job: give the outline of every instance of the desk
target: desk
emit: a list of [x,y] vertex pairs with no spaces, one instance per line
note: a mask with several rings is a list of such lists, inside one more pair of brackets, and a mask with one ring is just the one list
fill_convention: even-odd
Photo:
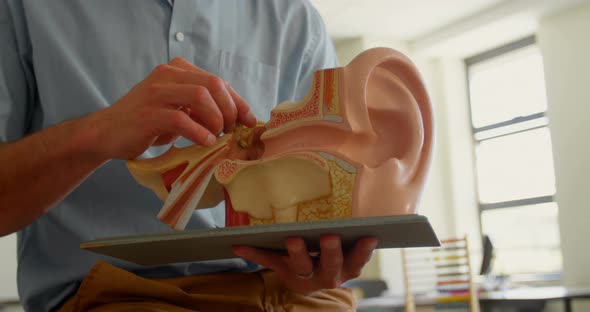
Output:
[[[552,301],[563,301],[566,312],[572,312],[571,301],[575,299],[590,299],[590,288],[568,288],[559,286],[557,287],[526,287],[480,293],[479,299],[482,311],[488,311],[495,307],[505,306],[516,307],[522,312],[529,311],[541,311],[547,302]],[[396,311],[404,307],[405,301],[403,297],[384,296],[382,297],[369,298],[359,300],[358,311]],[[437,302],[435,297],[415,297],[416,305],[421,306],[433,305]]]
[[563,301],[566,312],[572,312],[571,301],[574,299],[586,299],[590,298],[590,288],[568,288],[560,286],[554,287],[527,287],[511,289],[500,291],[487,292],[480,295],[480,304],[483,311],[488,310],[495,306],[504,306],[519,307],[521,311],[539,311],[539,308],[543,308],[548,301]]

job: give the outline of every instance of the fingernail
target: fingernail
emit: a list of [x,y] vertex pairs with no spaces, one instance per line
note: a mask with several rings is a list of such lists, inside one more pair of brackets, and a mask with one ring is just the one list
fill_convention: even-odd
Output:
[[375,241],[371,241],[368,245],[367,243],[367,248],[368,250],[372,250],[376,249],[377,245],[378,245],[378,241],[377,240],[373,240]]
[[377,248],[378,242],[375,242],[371,244],[368,246],[373,250]]
[[210,134],[209,134],[205,143],[206,146],[213,146],[216,142],[216,137],[214,135]]

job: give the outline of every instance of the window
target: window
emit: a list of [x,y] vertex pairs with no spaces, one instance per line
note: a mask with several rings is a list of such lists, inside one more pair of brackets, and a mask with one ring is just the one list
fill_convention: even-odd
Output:
[[556,191],[550,133],[548,123],[542,57],[533,36],[470,58],[466,59],[470,108],[475,152],[475,168],[482,234],[489,235],[495,247],[495,257],[492,269],[495,274],[517,274],[560,273],[562,266],[558,222],[558,206],[553,199]]

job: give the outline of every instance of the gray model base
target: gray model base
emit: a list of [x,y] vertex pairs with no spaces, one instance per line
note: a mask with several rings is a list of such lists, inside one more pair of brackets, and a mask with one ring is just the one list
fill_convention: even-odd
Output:
[[341,237],[344,250],[350,249],[356,240],[365,236],[376,236],[379,241],[378,248],[393,248],[439,246],[439,241],[426,217],[419,215],[402,215],[396,216],[357,218],[296,223],[246,226],[199,230],[192,230],[154,234],[99,239],[80,245],[82,249],[110,256],[142,265],[157,265],[170,263],[200,261],[217,259],[236,258],[231,250],[231,246],[242,245],[280,251],[284,250],[284,240],[289,237],[300,237],[304,238],[310,251],[319,251],[319,238],[321,234],[336,234]]

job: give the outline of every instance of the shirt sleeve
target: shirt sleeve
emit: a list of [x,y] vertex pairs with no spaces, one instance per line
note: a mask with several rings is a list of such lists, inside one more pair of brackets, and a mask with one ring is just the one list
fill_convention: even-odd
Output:
[[31,64],[28,60],[31,55],[24,51],[30,51],[26,37],[26,28],[24,24],[24,15],[22,9],[22,3],[18,1],[0,0],[0,40],[2,47],[0,51],[0,144],[16,140],[26,135],[30,126],[31,113],[34,100],[34,82]]
[[303,55],[301,72],[296,90],[296,98],[301,99],[308,93],[312,82],[314,72],[322,69],[338,67],[338,61],[332,41],[328,34],[322,19],[320,15],[314,7],[310,5],[309,10],[309,31],[311,34],[308,46]]

